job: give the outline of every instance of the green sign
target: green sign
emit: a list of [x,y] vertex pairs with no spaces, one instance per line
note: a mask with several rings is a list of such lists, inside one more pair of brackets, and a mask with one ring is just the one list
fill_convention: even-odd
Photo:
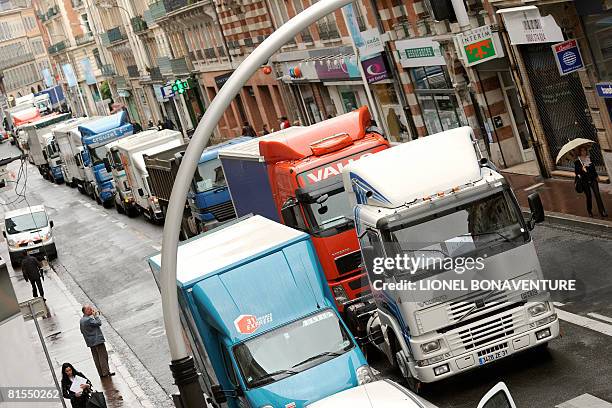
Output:
[[435,56],[433,47],[421,47],[419,48],[415,48],[407,49],[405,50],[406,56],[406,57],[410,59],[415,58],[434,57]]
[[189,90],[189,84],[187,80],[184,80],[176,79],[174,83],[172,85],[172,90],[176,93],[183,94],[188,88]]
[[488,39],[480,41],[464,46],[468,63],[473,63],[490,58],[495,56],[495,50],[492,39]]
[[499,55],[490,26],[487,25],[470,30],[463,33],[458,36],[460,46],[462,47],[462,53],[467,66],[478,64],[485,61],[503,56],[503,52]]

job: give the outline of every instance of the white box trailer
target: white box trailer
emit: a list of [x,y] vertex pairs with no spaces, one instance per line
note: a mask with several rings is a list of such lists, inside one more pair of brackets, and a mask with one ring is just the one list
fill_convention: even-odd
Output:
[[33,164],[38,168],[41,175],[46,179],[52,178],[49,172],[49,165],[45,150],[46,139],[51,135],[52,129],[62,122],[70,119],[70,114],[53,114],[41,118],[33,122],[21,125],[18,129],[19,140],[24,154],[27,154],[29,162]]
[[55,137],[56,142],[59,149],[62,162],[62,170],[66,184],[71,187],[78,187],[83,190],[86,178],[83,166],[82,155],[83,147],[77,127],[81,124],[91,119],[83,116],[83,118],[76,118],[65,122],[63,126],[59,126],[53,129],[52,133]]
[[143,156],[145,154],[153,154],[182,145],[184,141],[181,132],[165,129],[163,130],[150,130],[141,132],[109,144],[107,158],[110,165],[118,194],[116,196],[115,203],[119,212],[123,211],[129,215],[133,211],[137,211],[153,222],[163,220],[164,216],[156,198],[152,195],[148,180],[148,173],[145,166]]

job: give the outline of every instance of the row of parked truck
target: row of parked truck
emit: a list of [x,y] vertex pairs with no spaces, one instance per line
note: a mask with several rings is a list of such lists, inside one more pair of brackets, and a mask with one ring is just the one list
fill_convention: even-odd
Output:
[[[544,216],[537,194],[530,196],[531,218],[525,221],[509,184],[480,153],[470,128],[460,128],[392,147],[378,128],[372,126],[367,107],[308,127],[293,127],[255,139],[241,137],[204,150],[185,204],[182,238],[197,236],[179,247],[177,279],[185,330],[202,375],[202,384],[215,401],[234,407],[301,407],[330,395],[374,380],[361,350],[380,349],[414,389],[533,347],[541,347],[559,334],[556,312],[545,291],[412,291],[378,288],[373,282],[387,282],[451,280],[457,271],[451,268],[406,275],[392,269],[379,274],[373,267],[377,259],[426,253],[451,258],[486,254],[483,270],[464,275],[464,279],[519,280],[543,279],[530,231]],[[30,124],[29,155],[34,158],[40,148],[33,135],[41,135],[49,127],[54,154],[41,154],[48,161],[36,165],[54,181],[58,162],[63,180],[108,207],[114,204],[118,212],[133,216],[140,213],[153,222],[162,220],[186,145],[179,132],[150,130],[135,134],[122,112],[108,117],[70,119],[43,126],[39,123]],[[148,261],[155,274],[160,268],[159,255]]]

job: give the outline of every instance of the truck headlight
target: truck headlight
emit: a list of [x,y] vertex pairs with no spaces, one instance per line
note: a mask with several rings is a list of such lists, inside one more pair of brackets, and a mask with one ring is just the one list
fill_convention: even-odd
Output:
[[548,305],[545,303],[536,303],[528,308],[528,310],[529,314],[533,317],[540,315],[548,311]]
[[48,232],[44,235],[42,237],[42,241],[44,242],[48,241],[51,237],[51,233],[50,231]]
[[422,351],[426,354],[439,350],[441,346],[440,344],[440,340],[433,340],[435,341],[430,341],[426,343],[420,345]]
[[337,302],[337,303],[342,304],[348,301],[348,296],[344,288],[340,285],[337,285],[332,287],[332,291],[334,295],[334,297]]
[[364,365],[358,368],[357,367],[356,373],[358,381],[358,385],[362,385],[368,383],[373,382],[375,378],[374,374],[371,369],[368,365]]
[[10,238],[7,239],[7,244],[12,247],[16,247],[17,245],[17,241]]

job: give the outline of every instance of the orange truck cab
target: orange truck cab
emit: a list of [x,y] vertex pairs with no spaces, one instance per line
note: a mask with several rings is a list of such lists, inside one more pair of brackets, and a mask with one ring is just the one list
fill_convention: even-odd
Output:
[[389,143],[377,128],[371,126],[371,118],[367,107],[362,107],[355,111],[306,127],[291,127],[220,151],[219,155],[237,215],[242,216],[250,213],[259,214],[310,234],[318,257],[339,310],[358,339],[365,335],[365,326],[370,311],[374,309],[367,278],[362,268],[361,255],[355,231],[351,208],[344,189],[341,175],[343,167],[358,159],[388,148]]

